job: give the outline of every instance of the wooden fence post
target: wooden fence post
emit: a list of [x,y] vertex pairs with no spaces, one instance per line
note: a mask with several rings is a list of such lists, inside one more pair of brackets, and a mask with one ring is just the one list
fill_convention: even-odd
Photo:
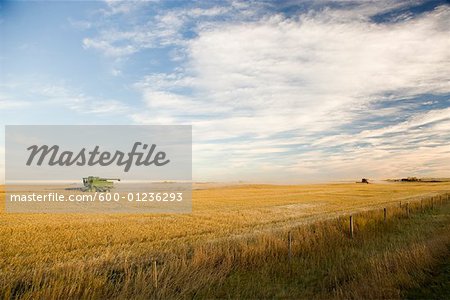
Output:
[[384,223],[388,222],[387,221],[387,208],[384,208]]
[[292,254],[292,234],[290,230],[288,233],[288,254],[289,262],[291,262]]
[[292,234],[290,230],[288,233],[288,271],[289,276],[292,276]]
[[349,225],[350,237],[353,238],[354,232],[353,220],[353,216],[351,215],[350,214]]
[[156,290],[158,287],[158,282],[157,265],[157,261],[155,260],[153,260],[152,265],[153,281],[153,285]]

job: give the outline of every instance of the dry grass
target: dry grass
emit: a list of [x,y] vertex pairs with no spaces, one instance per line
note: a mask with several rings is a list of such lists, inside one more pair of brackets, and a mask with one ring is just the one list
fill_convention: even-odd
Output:
[[[26,298],[109,297],[124,297],[145,298],[149,296],[172,297],[176,295],[192,296],[198,293],[209,296],[223,296],[205,291],[205,285],[225,281],[234,270],[251,270],[256,266],[268,266],[266,260],[279,262],[285,255],[286,243],[277,235],[285,229],[295,227],[302,223],[321,220],[350,211],[359,211],[392,203],[404,202],[417,197],[423,197],[450,190],[450,183],[365,184],[343,184],[292,186],[276,186],[260,185],[223,187],[194,191],[193,215],[87,215],[77,214],[55,215],[0,214],[0,289],[5,297],[18,296]],[[318,226],[312,235],[306,231],[298,236],[311,238],[311,244],[304,243],[306,255],[323,241],[345,238],[343,227]],[[163,261],[158,290],[153,289],[150,262],[153,256]],[[372,218],[360,218],[357,228],[363,232],[365,227],[370,228]]]

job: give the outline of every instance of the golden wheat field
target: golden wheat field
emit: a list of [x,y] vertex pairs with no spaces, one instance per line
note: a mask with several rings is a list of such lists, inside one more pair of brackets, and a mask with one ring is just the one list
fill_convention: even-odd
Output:
[[[193,214],[156,215],[148,214],[144,215],[64,214],[12,214],[2,213],[0,221],[0,241],[4,248],[1,255],[6,263],[13,256],[16,263],[37,263],[29,254],[39,255],[41,250],[47,261],[52,260],[66,262],[78,259],[81,254],[86,258],[102,255],[106,252],[123,253],[137,253],[151,249],[155,249],[179,242],[183,243],[208,239],[225,238],[231,235],[251,233],[333,216],[346,212],[362,210],[392,202],[408,201],[417,197],[432,195],[450,190],[450,183],[391,183],[387,184],[325,184],[288,186],[266,185],[241,185],[193,190]],[[4,202],[4,189],[1,190],[2,202]],[[64,253],[62,258],[54,253]],[[52,255],[48,254],[48,249],[52,249]]]
[[[1,212],[0,217],[0,286],[8,290],[5,295],[12,295],[56,298],[66,296],[105,297],[104,293],[96,294],[96,289],[105,284],[95,275],[107,264],[139,264],[161,253],[187,253],[198,246],[211,241],[225,241],[233,237],[248,236],[334,217],[345,213],[361,211],[409,201],[450,191],[450,183],[408,183],[358,184],[343,183],[339,184],[294,185],[240,185],[213,187],[193,190],[193,214],[158,215],[52,214],[12,214]],[[86,284],[67,285],[67,280],[74,278]],[[140,288],[140,284],[148,288],[148,283],[135,283],[133,289]],[[208,278],[205,274],[199,271],[199,277]],[[2,187],[1,199],[4,204],[4,191]],[[32,286],[27,286],[26,282],[33,282]],[[212,278],[219,274],[208,274]]]

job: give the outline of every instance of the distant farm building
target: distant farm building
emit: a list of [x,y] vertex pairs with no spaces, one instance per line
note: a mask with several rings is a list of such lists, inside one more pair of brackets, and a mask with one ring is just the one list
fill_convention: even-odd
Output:
[[404,182],[417,182],[421,180],[416,177],[408,177],[406,178],[402,178],[401,181]]

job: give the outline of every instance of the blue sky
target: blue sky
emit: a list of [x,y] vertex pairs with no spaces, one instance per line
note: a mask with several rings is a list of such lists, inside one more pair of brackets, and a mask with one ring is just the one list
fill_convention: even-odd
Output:
[[[409,176],[450,176],[450,8],[447,1],[111,1],[35,2],[1,1],[0,12],[0,115],[1,125],[12,124],[193,124],[193,180],[221,181],[302,182]],[[3,158],[4,145],[1,141],[0,153]],[[2,157],[0,169],[5,168]]]

